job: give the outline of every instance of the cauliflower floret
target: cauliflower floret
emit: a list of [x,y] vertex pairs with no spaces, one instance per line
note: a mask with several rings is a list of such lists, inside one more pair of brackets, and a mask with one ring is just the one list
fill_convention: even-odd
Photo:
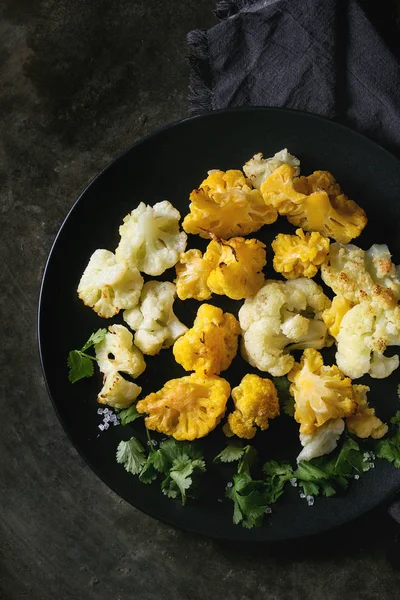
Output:
[[310,279],[300,279],[285,282],[270,280],[265,284],[255,296],[246,299],[239,312],[239,319],[243,334],[242,355],[251,365],[274,376],[281,376],[289,372],[294,363],[294,358],[288,353],[292,350],[309,347],[320,348],[330,344],[327,334],[327,329],[321,318],[322,312],[330,306],[330,301],[323,293],[322,288]]
[[347,243],[352,239],[359,236],[367,223],[367,218],[364,211],[353,201],[348,199],[342,192],[332,175],[326,171],[317,171],[307,177],[294,178],[295,170],[290,165],[284,164],[273,172],[262,184],[261,189],[265,202],[275,207],[281,215],[286,215],[290,223],[309,231],[316,231],[339,242]]
[[354,435],[360,438],[366,438],[371,437],[374,439],[380,439],[388,432],[388,426],[381,421],[375,414],[375,409],[369,407],[367,399],[367,393],[370,388],[362,385],[354,385],[353,387],[355,400],[357,404],[357,408],[355,414],[346,419],[346,425],[349,432]]
[[110,251],[103,249],[98,249],[92,255],[79,283],[77,291],[79,297],[86,305],[91,307],[100,317],[109,318],[115,315],[122,309],[134,307],[138,302],[143,284],[143,279],[137,268],[131,267],[125,262],[117,263],[115,255]]
[[344,297],[355,304],[364,300],[368,300],[385,308],[394,306],[400,298],[400,280],[398,276],[398,270],[390,260],[390,254],[386,246],[373,245],[367,252],[352,244],[339,244],[335,243],[330,246],[328,258],[321,268],[321,275],[323,280],[336,294]]
[[260,189],[263,182],[271,175],[273,171],[284,164],[291,165],[294,169],[294,175],[297,176],[300,174],[300,161],[285,148],[277,153],[272,157],[264,159],[262,153],[255,154],[243,167],[243,171],[250,180],[255,188]]
[[269,419],[273,419],[279,415],[279,402],[276,388],[272,381],[268,379],[264,379],[254,374],[246,374],[238,386],[233,389],[231,393],[235,405],[235,409],[228,417],[228,425],[231,432],[241,438],[252,439],[256,433],[256,426],[265,431],[269,425]]
[[185,333],[189,329],[183,324],[182,324],[173,312],[173,305],[175,297],[175,285],[170,282],[164,282],[150,281],[144,285],[138,306],[131,310],[124,311],[123,318],[132,329],[136,331],[134,338],[134,343],[144,354],[153,355],[157,354],[164,348],[168,348],[173,345],[176,339]]
[[259,229],[264,225],[275,222],[277,218],[277,210],[271,206],[266,205],[259,190],[253,189],[250,180],[245,178],[242,172],[237,170],[229,170],[225,172],[218,170],[208,171],[208,177],[203,181],[198,189],[193,190],[190,196],[190,212],[183,221],[183,227],[187,233],[197,234],[206,239],[211,238],[213,234],[221,238],[225,239],[238,235],[246,235]]
[[352,379],[356,379],[367,373],[376,378],[384,378],[390,375],[399,365],[399,356],[388,357],[382,356],[388,345],[400,345],[400,306],[384,310],[368,301],[364,301],[350,309],[344,316],[341,322],[339,331],[336,337],[337,343],[336,361],[339,368]]
[[227,241],[216,239],[210,242],[204,255],[204,260],[213,266],[206,284],[213,293],[227,296],[234,300],[242,299],[255,294],[262,286],[264,282],[263,268],[266,263],[265,244],[255,239],[245,239],[238,236]]
[[329,239],[316,232],[308,233],[305,234],[302,229],[296,229],[296,235],[282,234],[278,234],[272,243],[272,247],[275,254],[273,261],[273,266],[276,272],[282,273],[286,279],[293,279],[301,277],[306,277],[311,278],[315,276],[320,265],[324,262],[329,251]]
[[162,201],[150,207],[141,202],[138,207],[125,217],[123,223],[119,229],[121,239],[116,251],[116,257],[118,262],[126,261],[148,275],[157,276],[176,264],[181,253],[185,251],[187,240],[187,235],[179,230],[180,213],[167,201]]
[[331,419],[341,418],[352,415],[356,409],[356,403],[353,397],[353,389],[351,380],[345,377],[341,371],[335,366],[324,366],[321,354],[313,348],[307,348],[303,353],[300,363],[295,363],[287,378],[292,382],[290,392],[295,400],[295,419],[300,425],[300,434],[312,435],[316,429]]
[[202,304],[199,309],[192,328],[176,341],[173,348],[174,359],[188,371],[193,370],[207,375],[220,373],[229,367],[237,352],[240,329],[239,323],[231,313],[223,313],[222,309],[208,304]]
[[136,379],[145,370],[146,366],[143,356],[139,349],[133,345],[133,336],[126,327],[119,325],[113,325],[108,328],[108,331],[103,341],[95,346],[95,351],[98,364],[100,371],[106,376],[120,372],[127,373]]
[[211,296],[211,292],[207,284],[207,281],[211,271],[212,265],[208,261],[204,260],[201,251],[197,249],[190,249],[181,256],[180,261],[175,265],[177,277],[175,282],[177,295],[182,300],[193,298],[200,301],[209,299]]
[[224,415],[230,392],[230,387],[227,381],[215,375],[207,376],[198,373],[194,373],[188,376],[168,381],[160,391],[150,394],[144,399],[139,401],[136,406],[139,413],[146,413],[145,424],[148,429],[157,431],[166,435],[170,435],[179,440],[191,440],[205,436],[216,427]]
[[337,446],[337,442],[344,430],[344,420],[340,418],[336,419],[331,419],[318,428],[311,434],[300,434],[300,441],[303,448],[297,458],[297,462],[304,461],[309,461],[317,457],[331,453]]
[[354,304],[345,298],[341,296],[335,296],[332,302],[331,307],[325,310],[322,315],[322,318],[328,329],[330,335],[336,338],[339,332],[341,323],[344,316],[354,305]]
[[142,388],[134,383],[126,380],[117,372],[110,372],[104,379],[104,385],[98,396],[97,401],[101,404],[105,404],[118,409],[123,409],[129,407],[142,391]]

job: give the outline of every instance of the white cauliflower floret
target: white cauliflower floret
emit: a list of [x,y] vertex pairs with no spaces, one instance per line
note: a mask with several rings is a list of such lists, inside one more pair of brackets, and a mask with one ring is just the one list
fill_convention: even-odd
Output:
[[337,346],[336,361],[340,370],[352,379],[356,379],[368,373],[375,378],[384,378],[390,375],[399,365],[399,357],[396,355],[392,357],[386,357],[382,355],[389,345],[400,345],[400,306],[384,310],[368,301],[364,301],[350,309],[343,317],[337,337]]
[[285,148],[277,153],[272,157],[264,159],[262,153],[255,154],[243,167],[243,171],[250,180],[255,188],[260,189],[262,184],[272,172],[284,164],[288,164],[295,168],[294,176],[299,176],[300,172],[300,161]]
[[142,353],[133,343],[133,335],[127,328],[122,325],[114,325],[109,327],[109,330],[103,341],[95,346],[96,358],[101,372],[107,377],[110,375],[120,372],[128,374],[136,379],[145,369],[146,365]]
[[328,454],[336,448],[338,440],[343,432],[344,430],[344,420],[340,418],[335,419],[331,419],[316,429],[314,433],[310,434],[300,434],[300,441],[303,447],[303,449],[297,457],[297,462],[304,461],[309,461],[314,458]]
[[143,279],[137,268],[129,266],[125,261],[117,263],[115,255],[110,251],[103,249],[98,249],[92,255],[79,283],[77,291],[79,297],[85,305],[89,306],[103,318],[110,318],[123,309],[133,308],[138,302],[143,285]]
[[342,296],[355,304],[362,301],[367,300],[385,308],[394,306],[400,298],[400,286],[399,269],[391,262],[391,255],[386,245],[373,245],[367,252],[352,244],[343,244],[335,243],[331,244],[327,262],[321,266],[321,275],[324,282],[333,289],[336,294]]
[[173,312],[173,305],[176,293],[176,286],[169,282],[163,282],[151,281],[144,285],[141,296],[139,305],[133,309],[124,312],[123,318],[132,329],[136,331],[134,338],[134,342],[145,354],[154,355],[159,353],[161,349],[168,348],[173,345],[177,338],[181,336],[189,329],[183,324],[179,320]]
[[322,312],[330,306],[330,301],[323,293],[322,288],[313,281],[306,278],[300,278],[295,280],[285,282],[269,280],[255,296],[246,299],[239,312],[239,320],[243,332],[242,349],[242,356],[252,365],[275,376],[280,376],[289,372],[294,363],[294,358],[288,353],[294,349],[303,349],[309,347],[319,349],[330,344],[330,339],[327,335],[327,329],[322,320]]
[[134,383],[126,380],[117,372],[114,371],[108,374],[104,379],[104,385],[98,396],[97,401],[101,404],[106,404],[118,409],[124,409],[131,405],[141,392],[142,388]]
[[150,207],[141,202],[138,207],[125,217],[124,221],[119,230],[121,239],[116,251],[117,261],[126,261],[135,266],[141,271],[149,275],[157,276],[175,265],[178,261],[181,253],[185,251],[187,239],[186,233],[179,230],[180,213],[167,201],[162,201]]

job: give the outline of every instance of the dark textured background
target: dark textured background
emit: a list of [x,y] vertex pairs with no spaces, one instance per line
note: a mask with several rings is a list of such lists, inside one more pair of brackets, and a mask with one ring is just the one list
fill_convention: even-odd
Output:
[[250,548],[214,542],[174,530],[136,511],[109,491],[87,468],[62,432],[44,387],[36,346],[36,309],[41,276],[48,251],[59,226],[78,193],[99,170],[134,141],[160,125],[187,115],[187,76],[185,34],[189,29],[214,25],[213,0],[161,0],[0,0],[0,130],[1,256],[0,283],[1,331],[0,536],[0,600],[33,600],[150,599],[193,600],[223,596],[228,600],[261,598],[270,600],[335,599],[389,600],[400,597],[400,553],[395,526],[384,507],[341,530],[302,542]]

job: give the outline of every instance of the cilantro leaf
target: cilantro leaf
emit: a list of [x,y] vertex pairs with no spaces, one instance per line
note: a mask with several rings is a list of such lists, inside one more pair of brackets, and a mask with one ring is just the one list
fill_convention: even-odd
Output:
[[137,419],[143,417],[144,415],[137,412],[136,405],[132,404],[131,406],[126,409],[121,410],[118,414],[118,416],[122,425],[124,426],[131,422],[133,422]]
[[268,506],[268,495],[265,489],[262,481],[256,481],[251,478],[250,474],[238,473],[233,476],[233,486],[227,489],[226,496],[233,501],[234,507],[233,520],[234,524],[242,524],[243,527],[250,528],[261,525],[265,511]]
[[291,383],[285,375],[281,377],[274,377],[273,382],[277,390],[280,403],[283,412],[289,416],[294,417],[294,399],[290,394],[289,390]]
[[120,442],[117,451],[117,462],[124,464],[126,470],[138,476],[142,483],[150,483],[156,479],[159,473],[165,475],[160,488],[169,498],[176,498],[180,496],[184,505],[188,496],[193,497],[199,474],[205,471],[205,463],[201,453],[194,444],[187,442],[178,442],[172,438],[161,443],[158,451],[151,448],[147,456],[143,447],[134,437],[127,442]]
[[69,380],[72,384],[83,378],[92,376],[94,372],[93,361],[97,361],[97,358],[85,353],[87,349],[103,340],[107,332],[107,329],[99,329],[91,335],[88,340],[80,350],[73,350],[68,353],[67,365],[69,370],[68,375]]
[[377,456],[382,459],[384,459],[394,464],[395,467],[400,468],[400,409],[390,421],[393,426],[391,433],[388,437],[377,442],[375,451]]
[[168,496],[174,498],[180,493],[183,506],[186,502],[186,493],[191,487],[193,483],[193,474],[205,471],[205,462],[201,459],[197,459],[191,460],[185,453],[183,456],[174,460],[169,473],[162,483],[162,491]]
[[293,470],[290,464],[286,463],[279,463],[272,460],[265,463],[263,467],[263,473],[267,476],[266,483],[266,487],[268,494],[268,504],[274,504],[282,494],[284,490],[285,485],[289,480],[294,478]]
[[243,456],[244,450],[242,443],[239,441],[232,441],[227,445],[225,449],[220,452],[214,459],[214,462],[230,463],[238,460]]
[[107,329],[105,328],[101,328],[95,332],[91,334],[91,335],[87,341],[81,349],[83,352],[92,346],[98,344],[103,341],[107,333]]
[[140,473],[139,478],[142,483],[150,483],[156,479],[159,472],[163,470],[160,469],[159,456],[159,450],[152,452],[150,452],[144,465]]
[[312,460],[308,462],[302,460],[298,465],[298,467],[294,474],[303,490],[304,494],[315,496],[322,494],[328,497],[333,495],[337,492],[338,488],[346,489],[348,485],[348,479],[352,477],[356,474],[362,473],[364,469],[364,454],[357,443],[352,438],[348,438],[343,445],[336,458],[329,456],[323,456]]
[[85,355],[81,351],[75,350],[69,351],[68,359],[67,363],[69,371],[68,376],[70,382],[74,383],[79,380],[86,377],[92,377],[94,370],[92,359]]
[[146,463],[146,459],[143,447],[136,438],[133,437],[129,440],[120,442],[117,448],[116,458],[117,462],[124,465],[126,471],[136,475],[140,473]]

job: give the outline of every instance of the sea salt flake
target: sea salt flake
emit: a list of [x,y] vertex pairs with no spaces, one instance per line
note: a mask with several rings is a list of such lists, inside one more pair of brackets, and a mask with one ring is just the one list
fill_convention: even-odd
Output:
[[232,482],[228,482],[226,486],[226,488],[231,488],[233,487],[233,483]]
[[304,493],[300,493],[300,498],[304,499],[306,497]]
[[305,497],[307,498],[306,499],[308,506],[312,506],[314,504],[314,500],[315,501],[313,496],[309,495]]
[[359,474],[355,474],[354,477],[355,480],[357,480],[361,477],[360,476]]
[[265,514],[271,514],[272,512],[272,508],[268,507],[267,507],[265,511]]

